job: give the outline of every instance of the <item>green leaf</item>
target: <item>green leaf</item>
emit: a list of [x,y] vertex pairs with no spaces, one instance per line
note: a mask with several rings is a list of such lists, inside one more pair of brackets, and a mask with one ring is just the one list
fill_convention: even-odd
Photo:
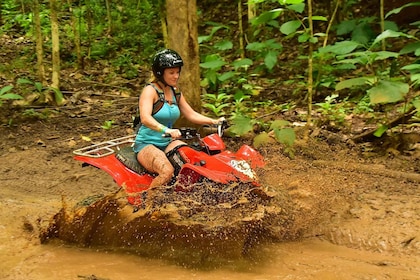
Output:
[[307,42],[310,38],[310,34],[306,32],[302,33],[302,34],[298,36],[298,42],[301,43]]
[[266,24],[275,19],[282,13],[284,9],[274,9],[276,10],[267,11],[262,13],[258,16],[250,21],[253,26],[256,26],[262,24]]
[[33,82],[27,79],[21,78],[20,77],[17,81],[17,84],[31,84],[32,86]]
[[303,0],[279,0],[279,3],[283,5],[290,5],[302,3],[305,1]]
[[17,94],[9,93],[4,94],[0,95],[0,99],[12,99],[16,100],[17,99],[23,99],[23,97]]
[[337,35],[340,35],[349,34],[355,29],[356,25],[356,20],[352,19],[354,20],[350,20],[344,21],[338,24],[337,29]]
[[342,81],[338,83],[337,84],[335,89],[336,91],[341,90],[346,88],[350,88],[358,86],[367,85],[365,84],[370,84],[376,79],[373,77],[357,77],[359,78],[354,78]]
[[415,37],[404,33],[390,30],[386,30],[377,36],[372,44],[371,48],[383,40],[389,38],[396,38],[400,37],[413,38],[415,39]]
[[211,39],[211,36],[210,35],[206,35],[204,36],[198,36],[198,43],[200,44]]
[[323,21],[327,21],[327,18],[324,16],[314,16],[313,15],[312,20]]
[[399,53],[387,51],[379,51],[375,53],[374,54],[374,59],[375,61],[380,60],[384,60],[390,58],[397,58],[399,57]]
[[299,3],[297,4],[293,4],[286,7],[290,10],[292,10],[298,13],[302,13],[303,12],[305,8],[305,4],[303,3]]
[[410,43],[406,45],[400,50],[400,54],[407,54],[413,52],[417,51],[415,50],[420,50],[420,41],[417,42],[411,43]]
[[62,105],[64,102],[64,97],[62,93],[59,89],[53,88],[52,89],[54,93],[55,102],[59,105]]
[[351,33],[351,37],[353,41],[356,41],[362,44],[368,44],[374,38],[376,34],[372,29],[371,25],[367,23],[363,22],[355,26]]
[[417,110],[420,110],[420,99],[415,99],[417,100],[413,100],[412,103]]
[[42,83],[38,82],[35,82],[34,85],[38,92],[42,92],[43,87]]
[[338,55],[342,55],[350,53],[356,49],[361,46],[361,44],[357,42],[353,41],[343,41],[341,42],[337,42],[336,44],[324,47],[319,49],[320,54],[321,53],[325,53],[330,52]]
[[296,136],[294,130],[291,128],[284,128],[282,129],[275,129],[274,132],[275,137],[277,141],[287,146],[287,147],[291,147],[293,145],[296,138]]
[[268,69],[273,69],[277,62],[277,58],[278,52],[274,51],[269,51],[266,55],[264,59],[264,62]]
[[420,71],[420,64],[410,64],[405,66],[404,65],[401,69],[403,70],[414,71]]
[[386,18],[394,14],[397,14],[401,12],[401,10],[407,7],[414,6],[419,6],[420,4],[420,2],[412,2],[414,3],[409,3],[402,6],[394,9],[388,12],[385,16],[385,18]]
[[386,125],[382,125],[372,134],[376,137],[381,137],[383,134],[384,133],[388,130],[388,126]]
[[298,20],[291,20],[293,21],[289,21],[281,25],[280,30],[283,34],[288,35],[292,34],[292,33],[296,32],[297,29],[301,26],[301,22]]
[[290,123],[289,121],[283,120],[275,120],[275,122],[274,120],[270,126],[270,130],[279,129],[283,128],[289,125]]
[[225,50],[229,50],[233,48],[233,43],[230,41],[227,40],[219,42],[214,45],[215,48],[222,51]]
[[253,141],[253,145],[256,149],[257,148],[267,143],[269,143],[270,139],[271,139],[268,133],[264,132],[263,132],[254,137]]
[[414,83],[415,84],[420,84],[420,73],[416,73],[418,74],[412,74],[410,78],[410,81]]
[[200,67],[210,69],[216,69],[220,68],[226,64],[227,63],[222,60],[213,60],[215,61],[210,61],[202,63],[200,63]]
[[265,49],[269,48],[270,49],[274,49],[281,50],[283,46],[279,42],[278,43],[276,39],[270,39],[268,40],[267,40],[263,42],[264,46]]
[[229,71],[231,72],[226,72],[219,76],[218,79],[218,80],[222,82],[226,81],[235,76],[235,72]]
[[391,21],[384,21],[384,30],[390,30],[397,31],[399,30],[398,26],[395,22]]
[[354,65],[356,64],[350,63],[341,63],[343,64],[338,64],[337,67],[334,68],[337,70],[354,70],[358,68]]
[[407,94],[409,90],[409,85],[405,83],[393,81],[380,81],[377,86],[372,88],[367,91],[369,95],[371,104],[377,104],[381,103],[383,104],[387,103],[391,103],[400,101],[404,99],[405,94]]
[[217,83],[217,79],[218,75],[217,75],[216,71],[215,71],[212,69],[206,73],[205,76],[211,83],[215,84]]
[[255,51],[259,51],[265,49],[266,47],[266,45],[260,42],[251,42],[253,43],[249,43],[246,47],[247,50]]
[[13,85],[9,85],[7,86],[6,86],[0,89],[0,96],[4,94],[12,89],[13,89],[14,86]]
[[252,119],[245,116],[239,115],[232,120],[233,125],[229,128],[230,131],[235,134],[240,136],[245,134],[249,132],[253,129],[253,124]]
[[247,58],[243,59],[242,59],[234,61],[232,64],[234,66],[235,70],[236,70],[242,67],[246,68],[252,65],[253,63],[253,61],[251,59]]

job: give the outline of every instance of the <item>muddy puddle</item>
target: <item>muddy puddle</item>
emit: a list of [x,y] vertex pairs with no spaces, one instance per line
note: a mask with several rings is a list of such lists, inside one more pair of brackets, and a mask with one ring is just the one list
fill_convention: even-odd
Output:
[[[265,241],[255,244],[240,256],[236,254],[209,254],[194,246],[185,250],[175,246],[172,250],[167,246],[159,252],[159,242],[148,240],[154,244],[153,250],[137,250],[142,247],[152,248],[150,244],[141,243],[133,250],[125,248],[116,249],[108,246],[104,248],[101,244],[80,244],[79,239],[77,245],[54,238],[41,245],[37,229],[30,227],[37,222],[30,219],[36,206],[45,205],[40,211],[43,215],[52,217],[53,209],[57,207],[57,201],[46,199],[26,199],[24,204],[18,199],[3,199],[0,205],[2,211],[10,211],[9,219],[3,219],[0,224],[1,231],[0,238],[0,279],[11,280],[47,280],[66,279],[73,280],[88,279],[92,280],[171,279],[338,279],[419,279],[420,271],[420,260],[415,253],[411,256],[397,253],[361,250],[335,245],[321,237],[309,237],[291,242],[283,241]],[[76,228],[75,236],[86,236],[83,232],[83,228]],[[215,251],[230,250],[227,248],[217,247]],[[84,214],[93,210],[84,210]],[[89,237],[94,238],[95,234]]]
[[[275,231],[284,239],[274,242],[258,242],[241,257],[220,258],[213,254],[209,261],[204,261],[190,248],[184,251],[167,246],[164,254],[147,254],[147,250],[125,250],[112,247],[103,248],[103,244],[88,242],[76,245],[58,240],[40,244],[38,225],[46,226],[63,206],[62,196],[70,208],[79,201],[92,195],[115,193],[116,186],[110,177],[97,169],[83,169],[70,157],[60,158],[38,148],[37,157],[47,164],[39,165],[30,163],[34,151],[26,150],[0,155],[0,264],[0,279],[10,280],[89,279],[127,280],[134,279],[357,279],[420,279],[420,238],[418,229],[420,225],[420,202],[419,181],[415,178],[402,176],[401,165],[387,166],[381,162],[375,165],[359,160],[342,162],[338,161],[316,162],[305,159],[290,160],[274,152],[261,178],[279,193],[284,191],[286,200],[293,205],[286,206],[282,200],[276,204],[284,216]],[[191,211],[191,203],[179,217],[171,212],[172,207],[166,207],[166,212],[180,227],[186,218],[198,221],[205,218],[205,212]],[[218,218],[251,221],[244,210],[233,214],[228,207],[221,209],[216,208],[217,202],[212,209],[216,214],[226,211],[225,215],[213,215]],[[417,168],[405,172],[418,176]],[[99,235],[100,240],[112,235],[113,231],[106,231],[111,235]],[[260,200],[253,213],[258,217]],[[219,219],[214,219],[212,224],[216,230]],[[245,202],[242,196],[233,198],[238,201]],[[282,211],[294,208],[293,220],[290,211]],[[249,235],[258,235],[258,231]],[[390,172],[395,169],[400,173]],[[144,244],[138,244],[141,249]]]
[[111,280],[122,279],[126,280],[137,279],[282,279],[417,279],[420,274],[420,270],[417,262],[393,256],[350,249],[315,239],[305,241],[264,245],[247,258],[231,261],[221,264],[217,267],[207,267],[193,268],[158,259],[147,258],[130,253],[72,247],[67,245],[51,244],[32,248],[32,253],[23,260],[19,255],[14,257],[18,265],[8,272],[2,272],[2,279],[47,280],[66,279],[73,280],[86,279],[107,279]]

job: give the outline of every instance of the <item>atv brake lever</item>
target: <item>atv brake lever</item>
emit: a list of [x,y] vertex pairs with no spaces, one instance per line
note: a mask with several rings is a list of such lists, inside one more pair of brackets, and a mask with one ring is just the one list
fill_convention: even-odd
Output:
[[217,132],[220,137],[224,136],[223,135],[224,130],[229,127],[229,125],[226,119],[224,119],[218,123],[217,126]]
[[[181,136],[177,139],[184,140],[189,140],[194,138],[197,137],[197,132],[195,128],[185,127],[181,127],[183,128],[179,128],[180,133],[181,131]],[[168,133],[164,133],[166,134],[162,134],[162,137],[170,137],[172,136]]]

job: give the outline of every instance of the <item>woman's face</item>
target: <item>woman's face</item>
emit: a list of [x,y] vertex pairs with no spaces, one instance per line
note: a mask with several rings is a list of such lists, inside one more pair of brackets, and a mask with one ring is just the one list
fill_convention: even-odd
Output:
[[168,68],[164,69],[163,78],[166,83],[170,86],[174,86],[173,87],[177,86],[177,83],[180,76],[180,71],[181,71],[180,67],[177,67],[173,68]]

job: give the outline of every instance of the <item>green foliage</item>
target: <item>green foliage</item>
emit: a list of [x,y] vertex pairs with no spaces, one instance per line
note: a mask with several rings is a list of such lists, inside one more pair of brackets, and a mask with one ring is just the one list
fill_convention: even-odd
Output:
[[267,144],[271,142],[272,137],[269,135],[272,135],[276,141],[284,145],[285,149],[284,150],[292,159],[294,156],[294,151],[293,146],[296,139],[296,135],[294,129],[290,126],[290,122],[283,120],[276,120],[271,123],[269,130],[271,131],[269,133],[263,132],[256,136],[253,141],[253,145],[258,148],[259,147]]
[[204,96],[205,98],[203,107],[207,108],[208,109],[212,112],[215,117],[220,117],[226,115],[223,109],[230,106],[228,102],[230,98],[230,96],[224,93],[220,93],[218,94],[205,94]]
[[246,48],[248,50],[254,55],[256,61],[261,60],[265,63],[261,65],[270,72],[271,72],[277,63],[277,58],[281,52],[283,47],[276,39],[271,39],[261,42],[257,42],[249,43]]
[[18,104],[22,105],[26,105],[35,103],[42,104],[47,104],[54,103],[58,105],[62,105],[65,101],[64,97],[61,91],[57,89],[50,87],[45,87],[39,82],[35,82],[28,79],[23,78],[19,78],[16,83],[22,93],[22,96],[25,98]]
[[40,110],[36,110],[32,108],[28,109],[25,109],[22,115],[29,118],[38,119],[42,120],[47,119],[57,112],[47,109],[49,108],[45,108]]
[[359,51],[359,47],[364,47],[356,42],[338,43],[333,46],[329,46],[319,51],[330,52],[337,54],[335,63],[343,65],[353,65],[355,69],[359,65],[370,70],[370,75],[348,79],[337,83],[336,88],[337,91],[350,88],[359,87],[365,88],[372,104],[382,103],[383,104],[392,103],[404,100],[405,96],[409,90],[409,84],[392,77],[391,70],[392,64],[383,69],[384,61],[399,59],[400,53],[396,52],[377,50],[374,49],[381,41],[390,38],[398,38],[402,37],[409,38],[414,38],[413,36],[400,32],[387,30],[378,35],[368,47],[368,49]]
[[294,143],[296,139],[296,136],[294,131],[293,128],[289,127],[290,125],[291,124],[287,121],[283,120],[277,120],[271,123],[270,130],[274,130],[274,134],[277,141],[283,144],[287,147],[290,148]]
[[323,123],[327,123],[330,125],[336,126],[336,124],[343,124],[346,116],[346,111],[344,107],[343,108],[343,103],[338,102],[337,98],[340,96],[337,94],[331,94],[333,95],[325,97],[325,102],[321,102],[315,104],[317,108],[316,111],[320,113],[322,117],[322,119],[321,119]]
[[0,89],[0,108],[3,104],[3,101],[8,100],[10,100],[23,99],[23,97],[21,95],[12,93],[10,91],[14,88],[13,85],[9,85]]
[[221,82],[226,81],[226,74],[224,75],[219,74],[219,71],[221,71],[223,66],[227,64],[226,63],[220,55],[216,54],[211,54],[206,56],[203,63],[200,63],[200,67],[204,68],[203,74],[204,78],[202,82],[201,83],[202,86],[207,86],[212,90],[217,91],[219,87]]
[[116,122],[112,120],[108,120],[106,121],[105,121],[101,127],[101,128],[105,130],[109,130],[114,126],[112,125]]
[[239,136],[242,136],[252,131],[253,127],[256,123],[256,121],[247,116],[241,115],[236,115],[232,120],[232,124],[229,130],[232,133]]

